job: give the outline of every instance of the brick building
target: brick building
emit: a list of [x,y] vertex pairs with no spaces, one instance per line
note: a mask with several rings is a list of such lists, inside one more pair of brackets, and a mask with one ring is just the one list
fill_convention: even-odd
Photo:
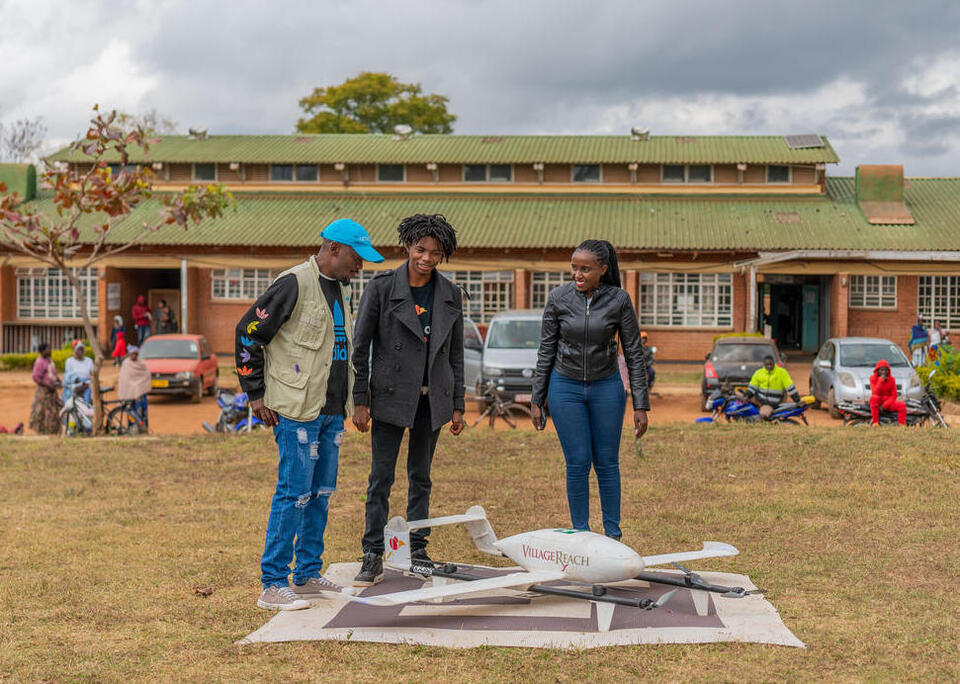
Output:
[[[131,159],[154,168],[158,190],[179,189],[193,183],[224,182],[237,198],[236,211],[188,230],[161,230],[140,246],[84,274],[87,301],[97,312],[101,337],[106,340],[113,315],[121,314],[130,326],[130,308],[139,293],[170,301],[187,331],[205,334],[217,352],[232,352],[234,323],[277,272],[315,251],[320,229],[333,219],[349,216],[363,223],[392,268],[403,259],[394,230],[400,219],[415,212],[442,213],[457,227],[461,248],[444,270],[472,294],[464,306],[479,325],[504,308],[543,307],[548,290],[567,279],[571,249],[584,238],[607,238],[617,246],[626,287],[662,359],[701,360],[716,333],[770,328],[783,348],[815,351],[828,336],[883,335],[902,343],[918,311],[960,329],[960,179],[903,179],[900,167],[860,167],[857,179],[827,177],[826,166],[839,160],[828,141],[815,135],[799,141],[777,136],[650,137],[642,134],[618,136],[553,136],[361,135],[168,137],[151,147],[149,157]],[[24,351],[44,338],[56,342],[77,334],[77,307],[57,273],[10,253],[0,260],[0,343],[3,351]],[[158,204],[149,201],[116,228],[116,240],[124,240]],[[51,160],[86,168],[83,155],[64,149]],[[374,272],[366,272],[353,284],[352,306]],[[29,182],[9,167],[0,171],[20,179],[30,195]],[[43,209],[53,207],[42,192],[35,199]]]

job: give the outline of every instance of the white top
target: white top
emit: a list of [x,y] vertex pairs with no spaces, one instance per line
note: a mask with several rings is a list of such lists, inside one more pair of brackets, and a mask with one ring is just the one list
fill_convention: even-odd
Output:
[[65,374],[74,373],[77,378],[84,380],[90,380],[94,366],[93,360],[88,357],[84,357],[81,361],[74,356],[70,356],[65,362],[64,370]]
[[934,328],[931,328],[928,333],[929,341],[929,346],[935,346],[941,344],[941,335],[939,331]]

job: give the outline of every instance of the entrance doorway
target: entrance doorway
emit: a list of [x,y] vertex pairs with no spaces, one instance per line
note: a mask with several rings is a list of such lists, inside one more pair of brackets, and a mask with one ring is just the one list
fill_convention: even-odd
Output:
[[804,276],[765,274],[763,304],[764,322],[770,329],[770,336],[776,340],[780,350],[797,350],[807,353],[816,353],[826,337],[827,332],[825,324],[826,316],[825,305],[826,285],[819,276]]

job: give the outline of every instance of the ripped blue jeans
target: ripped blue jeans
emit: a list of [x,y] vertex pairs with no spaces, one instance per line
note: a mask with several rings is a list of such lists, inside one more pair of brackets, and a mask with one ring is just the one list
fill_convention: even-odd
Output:
[[275,586],[288,586],[289,567],[295,553],[296,561],[293,577],[294,584],[303,584],[311,577],[319,577],[322,566],[323,538],[328,516],[329,497],[336,489],[339,447],[344,429],[344,416],[321,415],[313,421],[301,422],[279,417],[279,423],[274,429],[275,440],[279,449],[278,482],[271,506],[261,567],[261,580],[264,588]]

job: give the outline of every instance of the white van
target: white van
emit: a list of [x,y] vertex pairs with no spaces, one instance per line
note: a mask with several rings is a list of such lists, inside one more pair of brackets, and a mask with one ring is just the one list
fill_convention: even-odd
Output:
[[504,395],[504,399],[529,403],[531,398],[532,382],[537,359],[543,310],[539,309],[509,310],[497,314],[491,319],[487,332],[483,350],[481,381],[493,380]]

